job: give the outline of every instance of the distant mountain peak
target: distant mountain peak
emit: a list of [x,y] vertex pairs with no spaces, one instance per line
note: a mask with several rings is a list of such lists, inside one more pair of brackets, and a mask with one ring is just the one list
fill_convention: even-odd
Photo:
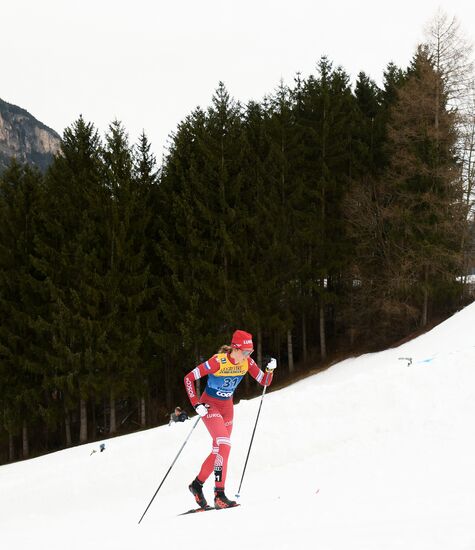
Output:
[[59,152],[61,139],[58,133],[39,121],[26,110],[0,99],[0,172],[6,168],[12,158],[16,158],[19,162],[32,164],[43,170],[50,164],[55,154]]

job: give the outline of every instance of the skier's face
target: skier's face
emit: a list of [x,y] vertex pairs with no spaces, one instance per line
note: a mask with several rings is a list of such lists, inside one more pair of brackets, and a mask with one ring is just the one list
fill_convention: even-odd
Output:
[[248,350],[244,350],[238,349],[240,350],[236,350],[237,354],[237,359],[239,362],[243,361],[248,358],[252,354],[254,350],[252,349]]
[[231,354],[234,360],[240,363],[244,361],[252,354],[254,350],[253,349],[247,350],[243,350],[236,348],[234,348]]

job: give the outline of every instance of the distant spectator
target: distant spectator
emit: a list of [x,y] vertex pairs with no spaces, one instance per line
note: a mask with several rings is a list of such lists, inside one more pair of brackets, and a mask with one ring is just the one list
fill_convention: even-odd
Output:
[[174,412],[170,414],[170,418],[169,425],[170,425],[174,422],[183,422],[189,418],[186,412],[181,409],[181,408],[177,406]]

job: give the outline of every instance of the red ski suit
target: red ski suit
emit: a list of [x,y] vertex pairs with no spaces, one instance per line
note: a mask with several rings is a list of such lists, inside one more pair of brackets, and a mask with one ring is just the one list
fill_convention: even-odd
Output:
[[[262,372],[252,358],[247,358],[240,363],[235,363],[228,353],[218,353],[188,373],[184,379],[186,390],[191,403],[194,407],[200,403],[209,405],[208,414],[202,419],[213,440],[211,453],[205,460],[197,477],[203,484],[214,470],[215,476],[215,487],[224,489],[231,444],[230,438],[233,425],[233,393],[247,371],[258,382],[263,386],[268,386],[272,383],[273,372]],[[207,385],[200,399],[197,398],[194,381],[208,375]]]

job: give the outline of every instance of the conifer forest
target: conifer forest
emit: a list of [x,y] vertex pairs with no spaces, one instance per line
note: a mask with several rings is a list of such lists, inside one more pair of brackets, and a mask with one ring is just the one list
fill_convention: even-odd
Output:
[[[361,71],[354,79],[325,56],[316,63],[313,75],[297,75],[291,85],[281,83],[262,100],[243,104],[220,82],[207,108],[195,108],[171,134],[165,156],[158,162],[145,133],[133,144],[122,122],[113,121],[103,137],[93,123],[80,117],[63,132],[61,150],[45,173],[13,161],[0,177],[0,464],[166,422],[176,404],[191,411],[183,386],[183,375],[210,356],[239,328],[253,333],[257,363],[264,366],[268,355],[278,358],[276,386],[345,356],[381,349],[441,321],[473,299],[473,288],[466,278],[474,271],[474,194],[475,112],[468,65],[461,64],[457,73],[434,42],[420,45],[406,69],[388,63],[381,86]],[[239,396],[249,396],[260,390],[251,382],[242,384]]]

